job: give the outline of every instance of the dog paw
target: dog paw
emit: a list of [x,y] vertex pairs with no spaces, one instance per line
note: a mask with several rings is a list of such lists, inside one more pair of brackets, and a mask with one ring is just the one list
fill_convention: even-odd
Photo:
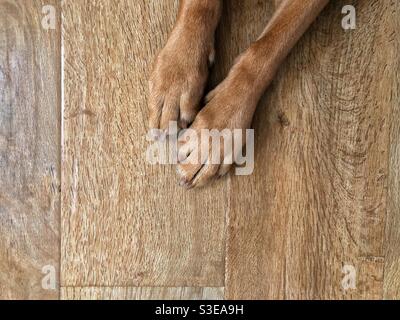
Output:
[[233,164],[237,162],[237,157],[242,154],[242,150],[247,141],[247,133],[246,129],[250,129],[253,116],[259,97],[253,91],[251,81],[246,77],[241,68],[234,68],[226,79],[216,89],[209,93],[206,106],[200,111],[191,127],[182,134],[179,139],[178,163],[177,172],[180,178],[180,185],[187,188],[202,187],[214,179],[226,175],[230,170]]
[[182,27],[177,25],[172,33],[165,47],[160,53],[156,59],[150,78],[149,90],[150,128],[157,129],[161,132],[168,134],[174,134],[168,131],[170,121],[176,121],[178,124],[178,128],[186,128],[194,119],[198,112],[206,83],[209,71],[210,62],[214,61],[214,37],[212,33],[208,34],[203,32],[201,34],[192,28]]

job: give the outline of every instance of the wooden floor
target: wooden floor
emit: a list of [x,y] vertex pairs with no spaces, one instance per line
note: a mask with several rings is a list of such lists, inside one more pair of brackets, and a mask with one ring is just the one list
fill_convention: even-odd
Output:
[[[7,299],[329,299],[400,299],[400,61],[400,5],[397,0],[338,0],[331,3],[289,56],[259,106],[254,123],[256,134],[256,162],[254,175],[245,177],[231,176],[201,190],[185,191],[178,188],[174,166],[152,166],[145,161],[147,122],[147,79],[152,60],[165,43],[177,12],[178,0],[97,0],[0,0],[0,298]],[[212,73],[210,87],[221,81],[238,54],[257,38],[279,1],[225,0],[224,14],[217,35],[217,65]],[[357,29],[345,32],[341,26],[342,6],[353,3],[357,10]],[[56,30],[45,30],[40,26],[44,4],[54,4],[58,15]],[[56,290],[42,288],[43,266],[54,266],[58,272]],[[345,290],[342,285],[344,266],[351,266],[356,273],[356,289]]]

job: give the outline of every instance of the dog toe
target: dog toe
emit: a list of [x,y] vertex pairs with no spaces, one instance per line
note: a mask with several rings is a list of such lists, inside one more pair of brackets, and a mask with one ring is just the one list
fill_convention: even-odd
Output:
[[207,165],[204,165],[195,177],[191,184],[193,188],[194,187],[199,188],[204,186],[207,184],[216,177],[219,169],[219,165],[211,164]]

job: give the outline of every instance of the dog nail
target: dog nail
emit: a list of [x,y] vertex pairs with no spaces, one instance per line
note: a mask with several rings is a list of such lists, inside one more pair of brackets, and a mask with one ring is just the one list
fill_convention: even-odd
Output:
[[178,153],[178,162],[180,163],[182,162],[186,159],[186,155],[182,153]]
[[182,179],[179,183],[179,186],[184,188],[188,190],[195,188],[194,187],[194,186],[191,181],[187,181],[186,179]]
[[188,125],[188,124],[189,123],[184,120],[180,120],[180,123],[179,124],[182,129],[187,129]]
[[180,181],[179,184],[180,187],[183,187],[187,184],[186,179],[185,181],[184,179]]

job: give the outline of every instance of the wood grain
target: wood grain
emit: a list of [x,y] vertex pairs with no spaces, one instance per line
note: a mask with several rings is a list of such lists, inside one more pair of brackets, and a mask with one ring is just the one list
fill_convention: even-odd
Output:
[[64,0],[63,9],[64,86],[65,96],[63,115],[62,204],[62,286],[189,286],[220,287],[224,285],[225,216],[227,200],[226,183],[221,183],[200,191],[186,192],[177,186],[177,180],[174,166],[152,166],[146,161],[145,152],[150,144],[146,141],[147,125],[147,81],[150,65],[155,55],[163,46],[174,21],[179,1],[160,1]]
[[392,84],[393,88],[390,96],[392,103],[392,110],[390,114],[391,123],[390,134],[389,173],[388,186],[388,207],[386,223],[385,252],[384,292],[384,299],[400,299],[400,195],[400,111],[399,107],[400,103],[400,63],[398,59],[400,52],[400,3],[396,2],[392,18],[395,22],[395,31],[390,39],[394,42],[395,50],[393,57],[393,70],[396,76],[393,80]]
[[60,29],[46,31],[41,27],[42,8],[45,4],[54,6],[59,13],[58,1],[20,0],[0,0],[0,299],[54,299],[58,297],[58,290],[42,290],[41,282],[43,277],[42,268],[47,265],[51,265],[58,271],[59,259],[60,157],[60,42]]
[[[342,1],[332,3],[292,53],[261,103],[255,119],[257,160],[255,174],[249,177],[231,177],[205,189],[188,193],[177,188],[172,167],[150,166],[145,160],[147,74],[155,53],[161,48],[172,25],[178,1],[86,1],[64,0],[64,85],[65,94],[63,122],[62,279],[61,299],[222,299],[224,282],[225,214],[228,219],[226,267],[226,298],[263,299],[303,298],[312,299],[400,298],[400,221],[399,216],[400,164],[399,61],[399,4],[394,1],[351,1],[358,11],[358,29],[346,32],[340,28]],[[42,5],[57,5],[58,1],[0,1],[0,299],[53,299],[59,296],[58,290],[42,290],[42,266],[59,264],[60,106],[60,71],[59,30],[45,31],[40,26]],[[217,65],[212,76],[211,87],[223,79],[236,56],[258,36],[274,9],[273,1],[225,1],[224,14],[217,38]],[[357,289],[345,291],[341,286],[342,266],[354,265],[357,275]]]
[[[387,297],[398,291],[399,268],[398,241],[398,180],[397,169],[390,174],[391,199],[388,214],[392,227],[388,235],[392,247],[385,250],[385,223],[388,206],[388,179],[389,169],[397,168],[399,155],[394,141],[398,136],[399,113],[391,113],[394,106],[398,107],[399,101],[393,85],[398,73],[394,38],[398,25],[395,14],[395,1],[333,1],[291,54],[260,105],[255,117],[256,141],[256,172],[250,177],[231,178],[228,220],[226,297],[230,299],[349,299],[364,298],[379,299],[383,297],[385,255],[389,255],[385,275],[390,277],[386,285]],[[244,30],[250,30],[252,39],[256,37],[255,29],[259,29],[266,23],[258,19],[246,19],[254,14],[269,13],[268,4],[240,6],[233,0],[225,11],[235,17],[235,24],[223,26],[225,33],[232,33],[238,24]],[[357,9],[358,29],[345,32],[341,27],[341,8],[352,3]],[[343,265],[355,266],[356,274],[356,289],[344,290],[341,285]],[[229,61],[236,51],[229,49],[220,53]],[[390,130],[393,143],[389,167]]]
[[70,287],[65,288],[61,288],[61,299],[66,300],[222,300],[224,296],[224,288],[193,288],[150,287],[143,287],[139,288],[127,287],[120,287],[104,288],[94,287],[88,288]]

